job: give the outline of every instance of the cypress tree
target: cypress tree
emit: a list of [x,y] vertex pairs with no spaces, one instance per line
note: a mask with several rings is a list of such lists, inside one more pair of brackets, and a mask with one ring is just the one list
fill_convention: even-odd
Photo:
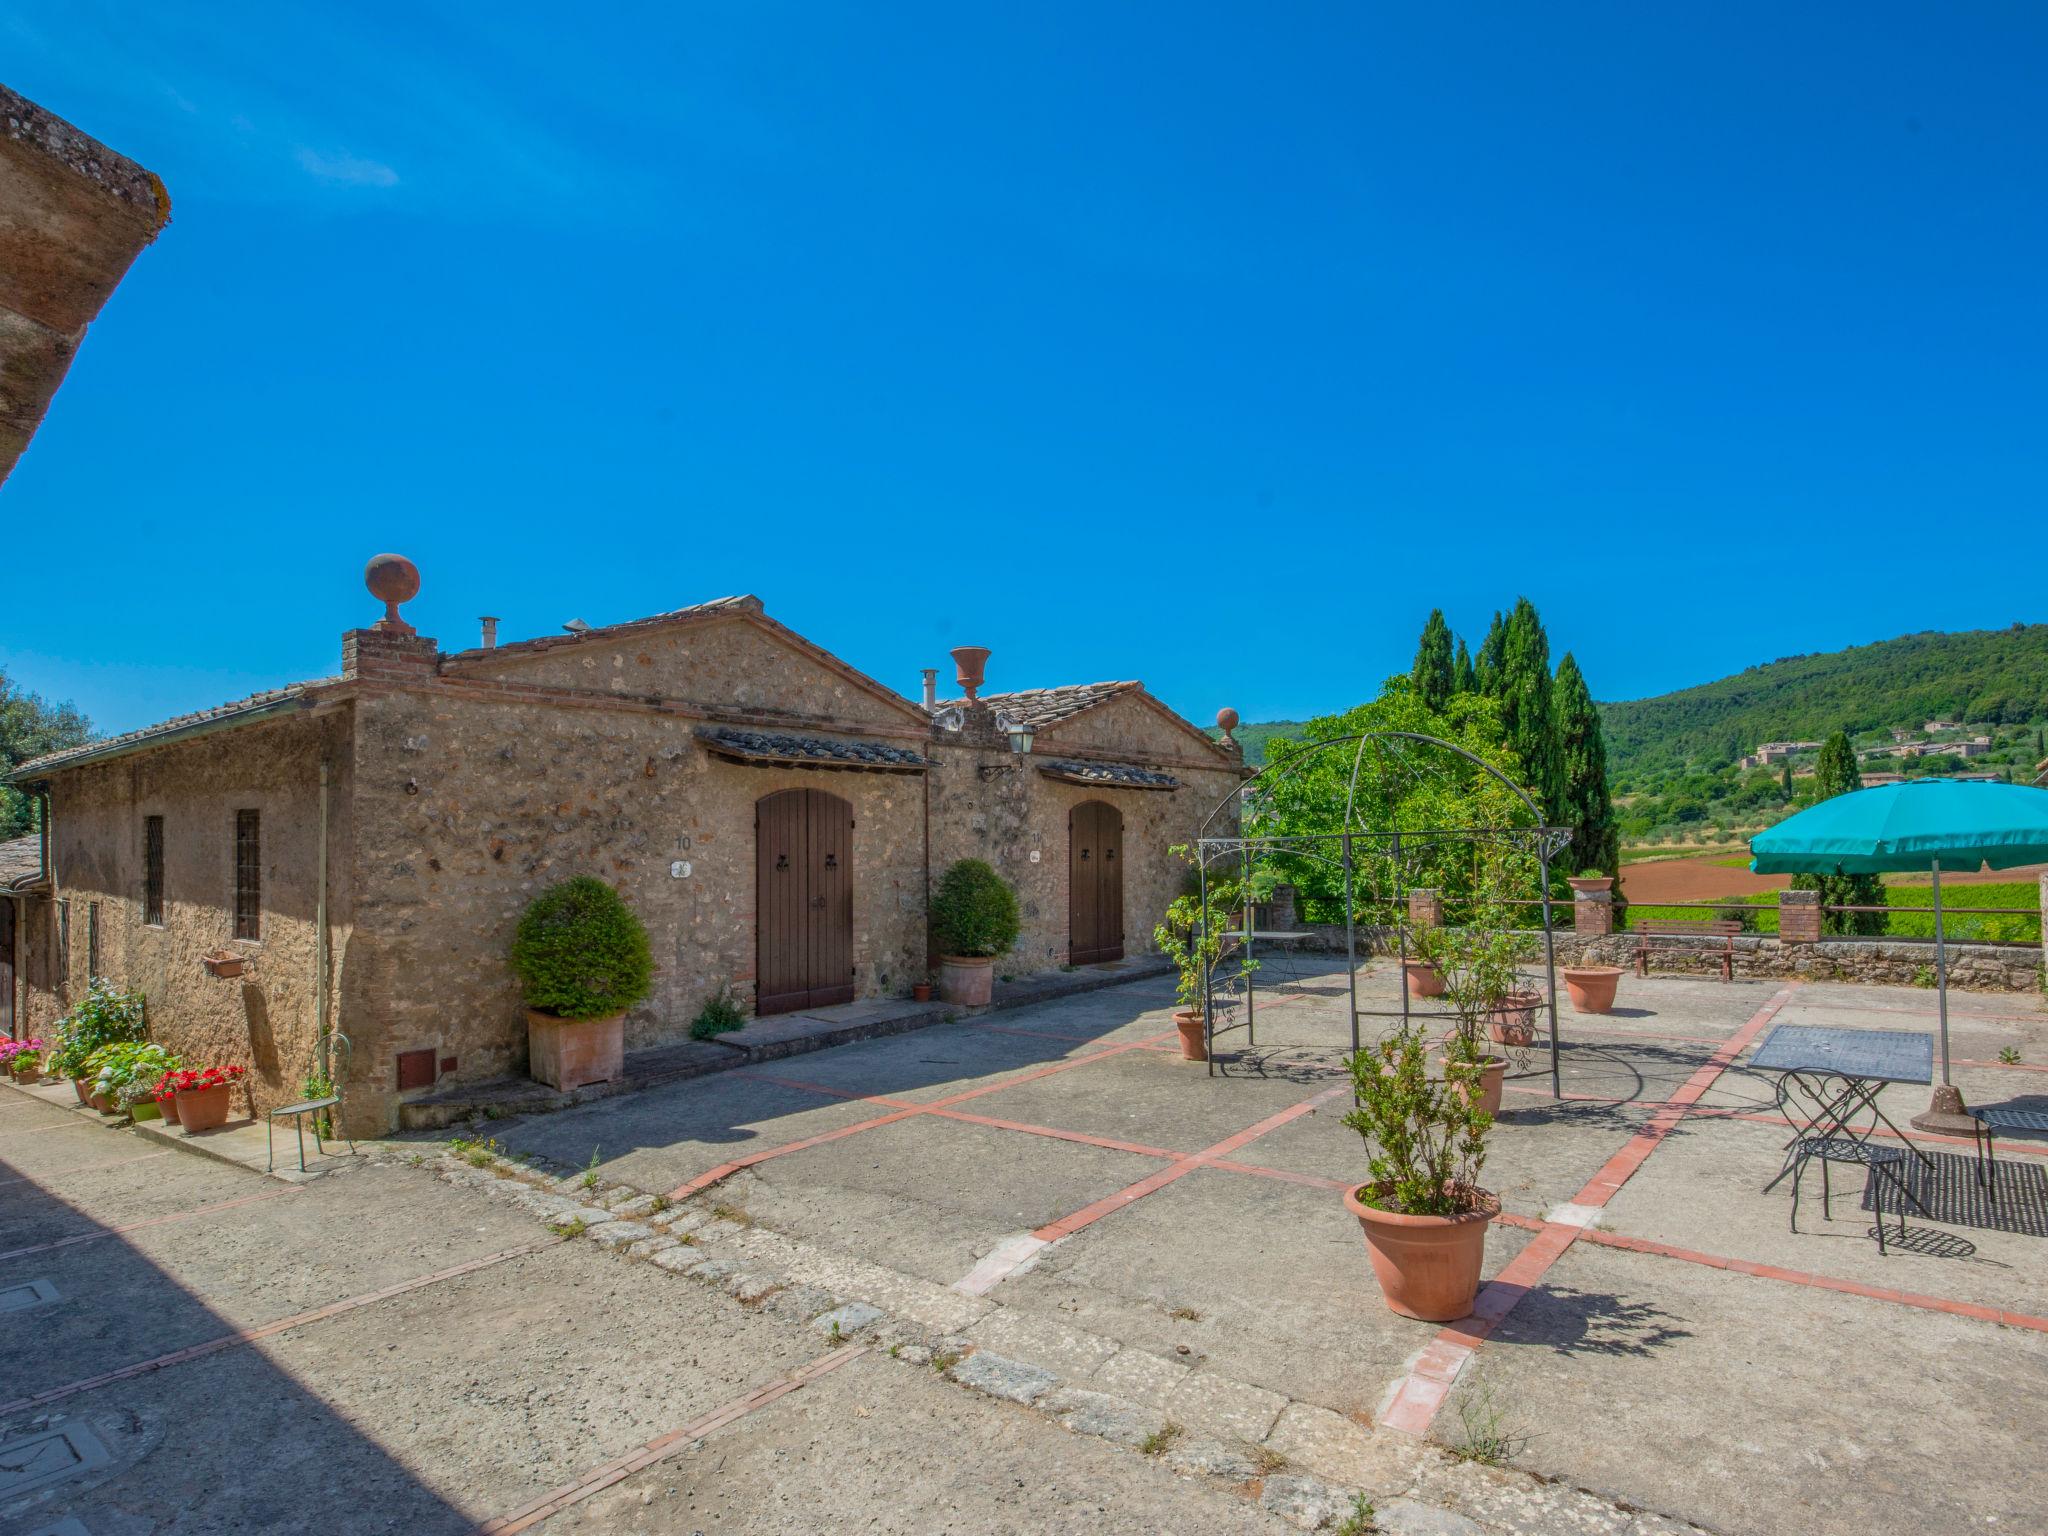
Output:
[[[1880,877],[1874,874],[1794,875],[1792,884],[1795,889],[1820,891],[1822,906],[1882,906],[1885,892]],[[1855,754],[1845,732],[1836,731],[1825,740],[1817,760],[1815,775],[1815,803],[1862,787]],[[1823,912],[1823,929],[1829,934],[1879,936],[1887,930],[1886,912]]]
[[1561,779],[1556,821],[1572,829],[1572,843],[1568,856],[1573,873],[1593,869],[1609,875],[1619,875],[1619,839],[1607,774],[1607,758],[1600,718],[1575,657],[1569,651],[1559,663],[1553,686],[1553,712]]
[[1501,630],[1494,694],[1499,698],[1505,734],[1521,765],[1523,779],[1552,824],[1559,824],[1561,788],[1558,739],[1551,709],[1553,684],[1550,668],[1547,637],[1533,603],[1520,597]]
[[1443,710],[1453,690],[1453,662],[1452,636],[1441,609],[1433,609],[1422,631],[1412,673],[1415,692],[1432,712]]
[[1470,693],[1476,691],[1476,686],[1472,658],[1466,643],[1461,636],[1457,642],[1453,671],[1452,693]]
[[1793,770],[1789,758],[1783,766],[1781,772],[1781,784],[1783,799],[1789,803],[1793,796]]
[[1495,611],[1491,624],[1474,660],[1474,691],[1497,697],[1500,690],[1500,672],[1504,634],[1503,616],[1499,611]]

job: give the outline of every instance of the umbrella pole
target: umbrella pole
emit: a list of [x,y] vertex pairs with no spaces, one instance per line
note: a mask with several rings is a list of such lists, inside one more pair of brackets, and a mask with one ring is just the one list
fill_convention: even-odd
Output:
[[1933,1133],[1953,1135],[1975,1135],[1976,1123],[1965,1111],[1961,1094],[1951,1083],[1944,917],[1941,899],[1940,862],[1934,859],[1931,868],[1936,947],[1935,956],[1939,1022],[1940,1074],[1934,1088],[1928,1111],[1909,1122],[1916,1128]]

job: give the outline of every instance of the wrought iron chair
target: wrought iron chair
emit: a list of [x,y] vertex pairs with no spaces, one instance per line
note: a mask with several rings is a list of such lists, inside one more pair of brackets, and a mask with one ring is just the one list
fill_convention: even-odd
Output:
[[[303,1142],[305,1118],[310,1113],[314,1118],[316,1149],[320,1155],[326,1155],[325,1140],[338,1138],[323,1135],[321,1127],[328,1110],[339,1110],[341,1105],[340,1082],[345,1079],[352,1056],[352,1044],[346,1035],[336,1031],[329,1034],[330,1050],[339,1050],[341,1062],[335,1080],[337,1089],[332,1094],[274,1107],[266,1117],[267,1172],[275,1170],[274,1129],[279,1116],[292,1116],[296,1132],[300,1172],[307,1171]],[[348,1144],[351,1156],[356,1152],[352,1138],[343,1136]]]
[[1786,1164],[1779,1177],[1789,1170],[1794,1181],[1790,1229],[1796,1235],[1800,1185],[1806,1164],[1817,1159],[1822,1163],[1824,1219],[1831,1219],[1830,1162],[1857,1164],[1868,1168],[1877,1219],[1875,1229],[1881,1256],[1887,1252],[1884,1228],[1884,1192],[1887,1184],[1899,1192],[1900,1238],[1906,1235],[1905,1211],[1908,1200],[1925,1217],[1927,1208],[1900,1174],[1909,1154],[1905,1148],[1881,1144],[1875,1137],[1878,1115],[1873,1096],[1844,1077],[1788,1071],[1777,1080],[1775,1095],[1779,1112],[1797,1128],[1786,1146]]

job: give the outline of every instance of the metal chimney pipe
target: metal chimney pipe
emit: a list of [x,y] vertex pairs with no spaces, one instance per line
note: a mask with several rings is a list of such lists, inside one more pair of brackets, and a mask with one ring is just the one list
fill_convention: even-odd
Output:
[[497,644],[497,627],[500,619],[495,616],[483,616],[480,620],[482,628],[482,648],[487,650],[495,648]]
[[937,705],[937,668],[922,669],[924,707],[929,711],[935,710]]

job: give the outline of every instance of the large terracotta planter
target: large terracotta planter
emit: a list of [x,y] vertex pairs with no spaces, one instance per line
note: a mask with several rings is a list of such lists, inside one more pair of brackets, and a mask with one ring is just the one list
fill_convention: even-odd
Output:
[[1489,1012],[1489,1035],[1494,1042],[1523,1048],[1534,1043],[1537,1031],[1536,1014],[1543,1001],[1541,995],[1533,992],[1511,994],[1501,999]]
[[104,1115],[109,1115],[121,1112],[119,1104],[111,1093],[94,1093],[89,1095],[87,1101],[95,1110]]
[[1480,1283],[1486,1228],[1500,1210],[1498,1196],[1480,1190],[1473,1210],[1449,1217],[1408,1214],[1377,1209],[1359,1200],[1355,1188],[1344,1192],[1345,1205],[1360,1221],[1373,1270],[1386,1304],[1401,1315],[1432,1322],[1445,1322],[1470,1316]]
[[1203,1016],[1198,1012],[1190,1010],[1176,1011],[1173,1016],[1179,1035],[1181,1053],[1185,1060],[1201,1062],[1207,1061],[1206,1034]]
[[225,1123],[230,1113],[232,1088],[230,1084],[222,1083],[210,1088],[184,1091],[177,1094],[177,1113],[187,1135],[211,1130]]
[[1568,880],[1568,884],[1576,892],[1593,893],[1610,891],[1614,883],[1613,877],[1597,878],[1583,878],[1573,877]]
[[182,1122],[178,1109],[177,1099],[175,1095],[169,1098],[164,1098],[157,1101],[159,1109],[167,1126],[181,1126]]
[[1426,961],[1411,960],[1402,962],[1410,995],[1422,997],[1439,997],[1444,995],[1446,990],[1445,981],[1441,973],[1433,963]]
[[11,1065],[10,1070],[16,1082],[26,1085],[31,1085],[39,1081],[42,1075],[42,1070],[39,1063],[31,1065],[19,1058]]
[[993,986],[993,958],[986,957],[941,956],[938,976],[939,995],[944,1002],[964,1006],[986,1006],[991,1002]]
[[[1478,1107],[1491,1115],[1499,1115],[1503,1097],[1505,1069],[1508,1063],[1504,1057],[1488,1055],[1480,1059],[1480,1090]],[[1436,1056],[1430,1063],[1439,1074],[1443,1073],[1445,1058]]]
[[82,1104],[90,1104],[91,1096],[88,1091],[88,1083],[92,1080],[81,1078],[74,1078],[72,1081],[78,1100]]
[[565,1020],[550,1014],[528,1009],[529,1076],[560,1091],[617,1080],[623,1076],[623,1013],[597,1019]]
[[1577,1012],[1587,1014],[1607,1014],[1613,1006],[1622,966],[1595,966],[1562,967],[1562,972],[1573,1007]]

